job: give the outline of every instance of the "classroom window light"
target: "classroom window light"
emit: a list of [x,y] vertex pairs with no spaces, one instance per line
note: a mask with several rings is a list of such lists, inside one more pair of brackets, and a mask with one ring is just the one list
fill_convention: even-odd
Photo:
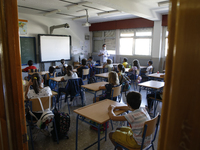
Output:
[[165,38],[165,56],[167,56],[168,46],[168,38]]
[[120,36],[123,37],[133,37],[134,35],[134,33],[121,33]]
[[135,55],[150,55],[151,53],[151,39],[136,39],[135,42]]
[[136,32],[136,36],[140,36],[138,37],[145,36],[152,36],[152,32],[148,31],[149,32]]
[[120,55],[132,55],[133,43],[133,38],[120,38]]

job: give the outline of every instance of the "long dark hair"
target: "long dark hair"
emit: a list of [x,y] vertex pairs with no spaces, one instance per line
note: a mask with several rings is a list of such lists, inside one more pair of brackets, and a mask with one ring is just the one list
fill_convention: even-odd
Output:
[[66,69],[66,74],[69,76],[73,75],[71,74],[73,73],[71,73],[73,68],[72,67],[71,65],[68,65]]
[[123,72],[124,74],[125,70],[125,69],[123,65],[121,64],[118,65],[119,70]]
[[33,85],[32,85],[35,92],[37,95],[39,93],[39,89],[42,81],[42,78],[40,74],[36,73],[34,73],[31,78]]
[[139,60],[135,59],[133,61],[133,66],[136,66],[139,71],[140,69],[140,65]]

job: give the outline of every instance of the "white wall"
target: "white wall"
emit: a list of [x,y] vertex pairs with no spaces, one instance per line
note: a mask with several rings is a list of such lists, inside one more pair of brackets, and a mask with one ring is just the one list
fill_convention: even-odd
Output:
[[[32,37],[36,37],[36,46],[37,62],[39,62],[38,42],[37,35],[40,34],[50,34],[50,29],[49,31],[50,26],[64,24],[64,23],[68,23],[70,27],[71,28],[64,29],[66,28],[54,29],[53,34],[64,35],[71,35],[72,39],[72,61],[68,61],[67,63],[71,63],[72,65],[73,58],[76,57],[76,59],[81,52],[85,54],[86,54],[85,50],[86,51],[90,52],[90,42],[85,40],[85,35],[89,35],[89,28],[87,27],[82,27],[82,23],[73,21],[72,20],[52,18],[40,16],[33,15],[21,13],[20,12],[18,17],[19,19],[23,19],[28,20],[27,29],[27,35],[20,35],[23,36]],[[39,63],[35,65],[41,70],[48,70],[48,69],[51,64],[51,63]],[[26,74],[27,76],[27,73],[23,73],[23,78]],[[28,67],[26,66],[22,66],[22,68]],[[87,48],[86,50],[85,47],[86,49],[85,45],[86,43]],[[56,65],[60,63],[58,62],[56,62]],[[83,46],[83,51],[82,49]],[[75,52],[76,54],[73,53]]]

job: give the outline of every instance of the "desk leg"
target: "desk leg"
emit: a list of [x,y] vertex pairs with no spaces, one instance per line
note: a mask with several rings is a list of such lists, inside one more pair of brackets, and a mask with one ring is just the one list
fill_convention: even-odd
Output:
[[78,121],[79,115],[77,113],[76,124],[76,150],[78,149]]
[[98,150],[100,150],[100,125],[102,124],[98,124]]
[[157,109],[157,104],[154,104],[155,101],[156,103],[156,95],[157,91],[155,91],[155,98],[153,103],[154,105],[154,115],[153,113],[154,116],[152,117],[155,117],[156,107]]
[[96,102],[96,90],[94,94],[95,98],[95,104]]
[[109,122],[110,121],[106,122],[106,126],[105,133],[105,142],[107,139],[107,125]]

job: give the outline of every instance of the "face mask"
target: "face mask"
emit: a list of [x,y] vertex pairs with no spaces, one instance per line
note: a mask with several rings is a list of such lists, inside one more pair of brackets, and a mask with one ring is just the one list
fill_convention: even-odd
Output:
[[103,47],[103,50],[106,50],[106,47]]

